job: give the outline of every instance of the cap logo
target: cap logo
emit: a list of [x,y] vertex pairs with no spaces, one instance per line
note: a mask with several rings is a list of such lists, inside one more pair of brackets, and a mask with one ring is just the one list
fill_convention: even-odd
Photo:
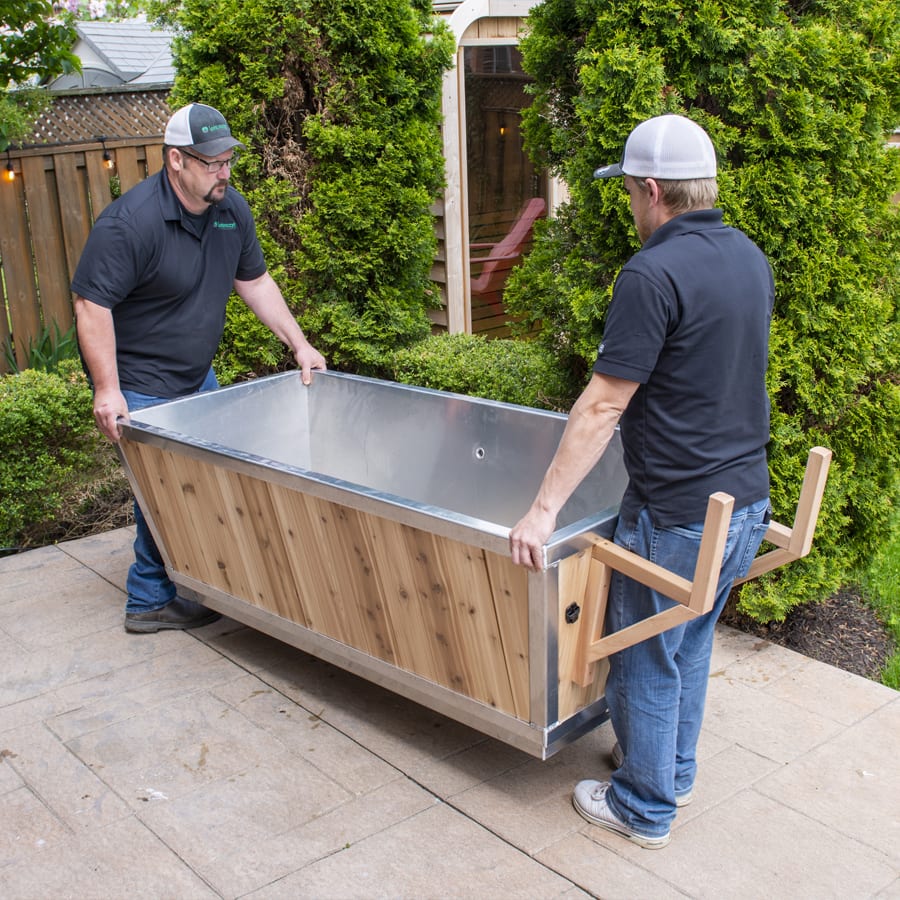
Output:
[[202,133],[215,132],[223,129],[228,130],[228,124],[222,124],[207,126],[206,125],[201,128]]

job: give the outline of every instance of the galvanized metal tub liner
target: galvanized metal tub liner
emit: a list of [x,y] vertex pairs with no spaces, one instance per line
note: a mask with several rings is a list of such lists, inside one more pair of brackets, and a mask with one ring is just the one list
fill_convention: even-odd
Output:
[[316,373],[309,387],[293,371],[137,411],[123,427],[122,456],[130,479],[174,581],[183,592],[232,617],[542,758],[605,719],[605,664],[597,666],[590,685],[574,684],[569,676],[580,627],[565,620],[565,607],[585,593],[594,538],[611,532],[626,481],[618,436],[559,516],[559,527],[545,546],[548,568],[535,574],[513,565],[507,550],[508,531],[527,509],[557,446],[566,420],[564,415],[337,373]]

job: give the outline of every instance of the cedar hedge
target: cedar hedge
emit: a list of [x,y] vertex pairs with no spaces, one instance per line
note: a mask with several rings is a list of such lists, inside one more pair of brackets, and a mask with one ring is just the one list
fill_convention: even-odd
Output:
[[893,0],[771,0],[736,3],[725,0],[547,0],[530,14],[530,32],[522,44],[525,67],[534,77],[534,103],[526,113],[525,134],[532,153],[569,183],[572,198],[557,219],[540,224],[536,247],[507,287],[507,302],[572,375],[573,394],[581,386],[594,355],[616,271],[638,246],[622,184],[592,180],[593,168],[618,158],[627,133],[642,119],[668,111],[689,115],[709,131],[720,155],[720,202],[728,222],[746,231],[771,258],[777,291],[768,383],[773,409],[770,454],[773,505],[778,520],[791,521],[808,449],[818,443],[834,450],[834,461],[812,556],[743,588],[740,608],[761,620],[782,619],[794,603],[830,595],[883,539],[899,495],[895,474],[900,468],[900,335],[897,300],[900,289],[900,217],[892,198],[900,189],[900,153],[885,144],[900,121],[900,6]]

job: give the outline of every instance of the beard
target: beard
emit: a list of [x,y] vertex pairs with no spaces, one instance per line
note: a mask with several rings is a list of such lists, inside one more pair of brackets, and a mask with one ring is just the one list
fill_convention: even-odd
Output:
[[210,204],[216,204],[224,198],[227,188],[227,182],[223,182],[212,187],[204,197],[204,201]]

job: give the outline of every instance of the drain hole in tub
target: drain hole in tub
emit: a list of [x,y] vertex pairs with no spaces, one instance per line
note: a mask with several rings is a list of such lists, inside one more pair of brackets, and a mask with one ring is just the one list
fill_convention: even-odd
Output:
[[476,460],[483,460],[485,457],[485,451],[483,447],[476,447],[474,451],[474,456]]

